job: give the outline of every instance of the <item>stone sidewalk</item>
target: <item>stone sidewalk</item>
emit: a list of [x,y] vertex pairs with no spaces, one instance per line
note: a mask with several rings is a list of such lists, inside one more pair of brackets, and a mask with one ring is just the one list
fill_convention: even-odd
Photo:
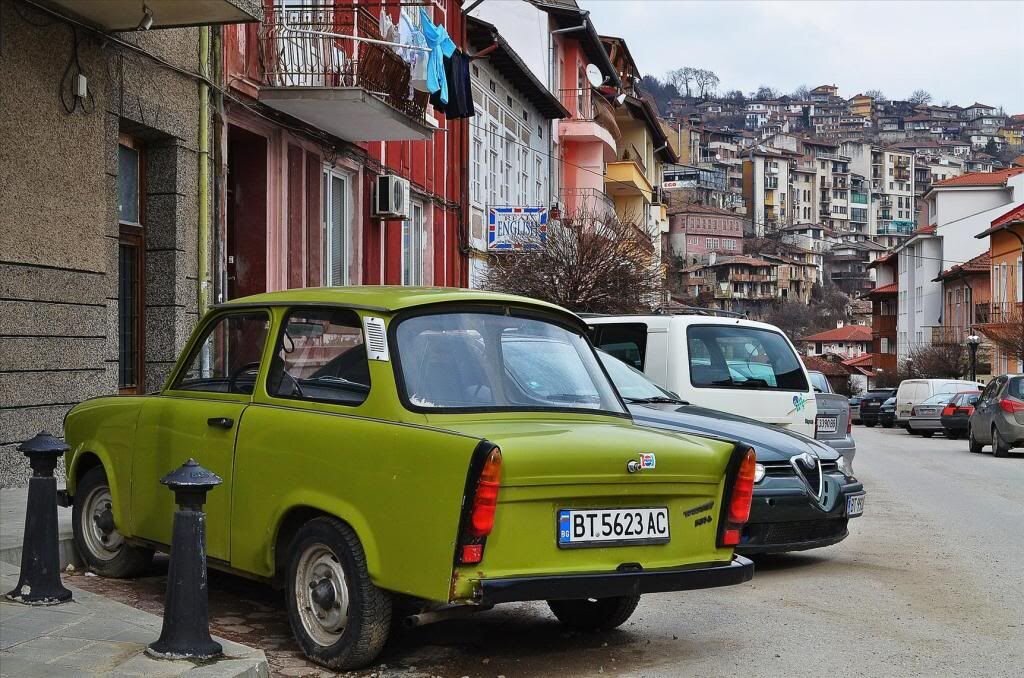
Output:
[[[0,488],[0,561],[20,568],[27,499],[27,488]],[[81,562],[73,545],[71,515],[73,511],[69,508],[58,507],[58,523],[59,549],[62,570],[69,564],[80,566]]]
[[[73,601],[57,606],[26,606],[3,598],[0,602],[0,673],[2,677],[34,678],[42,676],[136,676],[154,678],[185,676],[192,678],[266,678],[270,673],[263,651],[219,638],[225,653],[224,658],[209,662],[153,659],[144,654],[146,645],[159,637],[162,621],[160,617],[69,585],[73,592]],[[18,568],[0,562],[0,592],[10,591],[17,585]]]

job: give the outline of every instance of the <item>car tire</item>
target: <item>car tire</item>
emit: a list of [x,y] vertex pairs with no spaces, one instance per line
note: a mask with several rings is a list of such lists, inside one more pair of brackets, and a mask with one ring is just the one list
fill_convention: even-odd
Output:
[[138,576],[147,570],[153,558],[154,550],[128,544],[116,529],[113,516],[113,500],[108,479],[102,466],[95,466],[86,472],[77,484],[72,510],[72,529],[75,546],[86,566],[95,573],[109,578],[130,578]]
[[969,427],[968,432],[968,446],[969,452],[976,454],[982,453],[983,448],[983,444],[977,441],[974,435],[973,427]]
[[555,617],[564,625],[572,629],[588,631],[605,631],[613,629],[624,623],[634,612],[640,600],[640,594],[635,595],[596,599],[561,600],[549,600],[548,605]]
[[389,635],[392,611],[392,597],[373,584],[368,573],[364,551],[358,538],[351,528],[339,520],[331,517],[321,517],[309,521],[299,530],[288,548],[290,555],[286,583],[288,617],[294,635],[305,655],[311,660],[330,669],[346,671],[365,667],[377,658]]
[[1002,458],[1008,456],[1010,449],[1009,445],[1006,444],[999,433],[997,428],[993,426],[992,433],[992,444],[993,456]]
[[923,438],[930,438],[933,436],[934,432],[932,431],[924,431],[920,432],[920,434]]

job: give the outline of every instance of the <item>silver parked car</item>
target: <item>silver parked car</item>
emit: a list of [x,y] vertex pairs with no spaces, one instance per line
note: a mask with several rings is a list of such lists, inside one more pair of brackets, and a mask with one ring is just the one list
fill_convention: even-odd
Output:
[[807,371],[815,393],[817,412],[815,421],[814,438],[830,446],[852,462],[856,452],[856,446],[852,433],[850,406],[848,398],[835,393],[826,376],[820,371]]
[[991,444],[994,456],[1005,457],[1013,447],[1024,446],[1024,375],[1002,375],[989,382],[984,389],[969,420],[969,450],[975,453],[981,452],[984,444]]
[[927,438],[938,432],[945,432],[940,419],[943,409],[959,394],[948,392],[935,395],[911,407],[911,417],[907,420],[906,431],[912,435],[920,435]]

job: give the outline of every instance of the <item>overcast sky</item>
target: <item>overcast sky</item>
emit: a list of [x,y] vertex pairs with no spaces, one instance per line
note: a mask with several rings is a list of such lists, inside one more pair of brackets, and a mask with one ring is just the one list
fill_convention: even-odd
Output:
[[598,32],[624,38],[642,72],[660,77],[669,69],[691,66],[713,70],[721,80],[719,91],[739,89],[747,93],[765,83],[787,94],[800,85],[836,84],[846,98],[869,89],[881,89],[888,98],[905,99],[918,87],[930,91],[936,104],[946,100],[965,106],[977,101],[994,106],[1004,106],[1007,113],[1024,113],[1024,0],[985,2],[766,1],[754,2],[726,0],[577,0],[589,12]]

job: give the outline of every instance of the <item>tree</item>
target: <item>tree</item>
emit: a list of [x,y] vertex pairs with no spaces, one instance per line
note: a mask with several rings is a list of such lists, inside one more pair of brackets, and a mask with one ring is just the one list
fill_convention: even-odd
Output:
[[805,101],[809,98],[810,90],[807,85],[801,85],[792,92],[791,97],[796,100],[801,101]]
[[870,97],[875,101],[884,101],[886,98],[883,92],[879,89],[871,89],[864,92],[864,95]]
[[713,71],[705,69],[695,69],[694,74],[694,81],[698,92],[698,96],[702,98],[713,94],[720,82],[719,78]]
[[932,100],[932,95],[924,89],[916,89],[907,100],[914,105],[928,105]]
[[964,345],[958,342],[945,342],[915,347],[908,356],[912,363],[913,372],[917,377],[930,378],[961,378],[967,371],[967,351]]
[[799,301],[786,299],[776,304],[768,312],[765,317],[765,322],[777,326],[793,341],[812,334],[815,323],[815,314],[812,307]]
[[778,98],[778,91],[771,87],[766,85],[761,85],[755,92],[751,94],[751,98],[759,100],[773,100]]
[[663,82],[654,76],[646,75],[641,79],[641,87],[643,91],[649,93],[654,99],[660,113],[664,113],[667,109],[669,103],[672,99],[677,98],[679,94],[675,86],[670,82]]
[[666,75],[666,80],[673,85],[680,94],[685,93],[686,98],[692,96],[691,84],[694,81],[695,69],[691,67],[684,67],[669,71]]
[[990,138],[987,143],[985,147],[985,152],[990,155],[994,156],[998,154],[999,148],[994,138]]
[[741,106],[746,104],[746,98],[741,90],[735,89],[725,93],[722,99]]
[[[1019,360],[1024,359],[1024,311],[1016,304],[1007,304],[1005,311],[992,318],[993,322],[981,325],[975,325],[976,329],[988,339],[993,347],[997,348],[1002,354],[1015,357]],[[1000,307],[993,310],[1002,310]]]
[[485,289],[527,296],[557,304],[577,312],[622,314],[647,311],[659,304],[662,287],[662,265],[656,259],[653,238],[657,237],[628,218],[620,219],[613,213],[581,209],[548,225],[546,241],[542,246],[523,240],[524,249],[495,255],[482,283]]

